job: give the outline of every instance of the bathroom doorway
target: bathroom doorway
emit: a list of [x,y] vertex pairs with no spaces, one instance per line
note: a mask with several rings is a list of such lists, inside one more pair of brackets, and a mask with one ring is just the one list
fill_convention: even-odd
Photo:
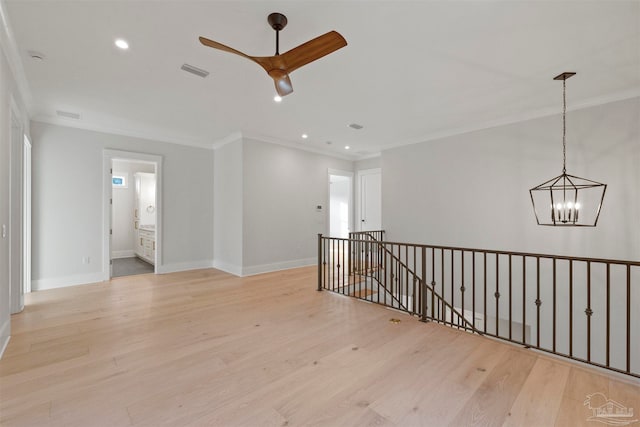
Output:
[[106,239],[107,270],[105,279],[142,274],[157,273],[160,259],[160,225],[161,221],[160,200],[160,160],[159,156],[105,150],[105,161],[106,175],[105,194],[109,194],[105,211]]

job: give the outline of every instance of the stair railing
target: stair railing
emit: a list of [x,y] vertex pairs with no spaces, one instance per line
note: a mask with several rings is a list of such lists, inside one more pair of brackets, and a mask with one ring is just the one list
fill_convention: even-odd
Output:
[[408,312],[424,321],[432,321],[471,332],[477,333],[640,378],[640,262],[415,244],[382,241],[384,234],[372,235],[360,232],[345,239],[318,236],[318,290],[329,290]]

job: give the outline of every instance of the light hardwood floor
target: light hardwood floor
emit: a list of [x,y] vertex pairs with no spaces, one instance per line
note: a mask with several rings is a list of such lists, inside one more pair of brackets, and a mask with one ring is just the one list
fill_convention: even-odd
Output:
[[[43,291],[28,295],[25,311],[12,317],[12,338],[0,365],[0,425],[124,426],[129,425],[297,426],[302,425],[347,426],[373,425],[386,426],[466,426],[470,425],[547,426],[603,425],[586,421],[592,412],[582,404],[588,394],[600,392],[640,414],[640,384],[634,380],[608,374],[528,350],[429,323],[381,307],[330,293],[315,291],[316,270],[312,267],[240,278],[213,269],[171,274],[124,277],[98,284]],[[400,324],[388,321],[398,317]]]

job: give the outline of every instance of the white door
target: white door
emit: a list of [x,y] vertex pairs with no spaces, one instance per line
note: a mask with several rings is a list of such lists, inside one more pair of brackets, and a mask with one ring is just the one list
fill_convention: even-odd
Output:
[[32,163],[31,156],[31,143],[25,134],[24,138],[23,157],[23,228],[22,232],[23,238],[23,290],[25,294],[31,292],[31,167]]
[[381,169],[371,169],[358,172],[359,182],[358,181],[359,194],[359,217],[358,219],[360,231],[381,230],[382,226],[381,215]]
[[329,173],[329,235],[333,237],[348,238],[351,227],[351,216],[352,209],[351,205],[352,195],[352,176],[347,173],[343,174],[333,174]]

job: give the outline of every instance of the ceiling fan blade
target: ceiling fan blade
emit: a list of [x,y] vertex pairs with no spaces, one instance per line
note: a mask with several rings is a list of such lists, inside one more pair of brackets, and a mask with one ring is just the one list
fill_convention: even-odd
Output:
[[292,84],[288,75],[285,71],[278,69],[274,69],[269,72],[269,75],[273,78],[278,95],[285,96],[293,92]]
[[258,64],[268,73],[277,68],[283,69],[284,65],[280,59],[279,61],[279,56],[267,57],[254,57],[222,44],[209,39],[203,37],[199,37],[200,42],[204,45],[212,48],[235,54],[241,56],[250,60]]
[[323,57],[347,45],[346,41],[337,31],[331,31],[296,47],[279,56],[280,60],[285,64],[285,70],[289,73],[307,64]]
[[246,58],[256,62],[252,57],[239,51],[222,44],[209,39],[203,37],[199,37],[200,42],[204,45],[212,48],[224,51],[238,55]]

